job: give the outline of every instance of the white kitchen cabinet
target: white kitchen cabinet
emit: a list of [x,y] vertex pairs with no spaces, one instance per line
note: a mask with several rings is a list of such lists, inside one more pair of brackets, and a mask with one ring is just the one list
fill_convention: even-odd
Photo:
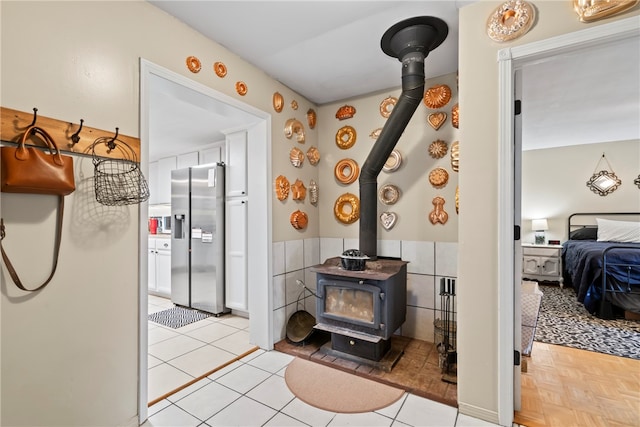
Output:
[[242,197],[247,196],[247,133],[245,130],[226,134],[226,193],[228,197]]
[[171,203],[171,172],[177,168],[177,158],[175,155],[170,157],[164,158],[158,160],[157,178],[157,193],[156,204],[166,204]]
[[200,149],[199,156],[200,164],[209,164],[213,163],[226,162],[224,146],[222,145],[219,145],[201,150]]
[[177,156],[177,169],[181,169],[189,167],[196,166],[199,164],[199,154],[196,150],[196,152],[192,152],[181,154]]
[[235,199],[226,201],[225,224],[226,235],[225,238],[226,251],[225,270],[226,275],[225,286],[225,305],[232,309],[248,311],[247,255],[247,210],[248,201],[241,199]]
[[171,293],[171,238],[149,238],[148,280],[149,284],[149,293],[166,297],[170,297]]
[[538,245],[522,244],[522,253],[523,257],[522,268],[523,266],[522,275],[524,279],[553,282],[558,282],[562,288],[563,284],[562,269],[562,245]]

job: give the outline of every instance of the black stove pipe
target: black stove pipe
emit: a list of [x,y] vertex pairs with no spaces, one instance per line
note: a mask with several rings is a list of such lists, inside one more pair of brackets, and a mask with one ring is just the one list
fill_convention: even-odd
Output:
[[425,76],[424,69],[424,60],[432,50],[439,46],[448,36],[448,26],[439,18],[424,16],[407,19],[396,24],[386,31],[381,40],[381,48],[387,55],[398,58],[402,64],[402,92],[378,138],[362,167],[359,179],[361,214],[360,224],[359,249],[372,260],[377,260],[377,178],[424,95]]

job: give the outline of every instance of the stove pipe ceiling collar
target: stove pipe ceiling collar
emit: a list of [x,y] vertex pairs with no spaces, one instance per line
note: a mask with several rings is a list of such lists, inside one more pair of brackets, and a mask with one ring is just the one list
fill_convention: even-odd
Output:
[[377,178],[424,95],[425,76],[424,61],[428,54],[442,43],[448,35],[448,25],[437,17],[421,16],[400,21],[385,32],[381,40],[381,47],[384,53],[399,60],[402,64],[402,92],[379,136],[362,167],[359,182],[361,210],[360,223],[359,248],[373,260],[377,260]]

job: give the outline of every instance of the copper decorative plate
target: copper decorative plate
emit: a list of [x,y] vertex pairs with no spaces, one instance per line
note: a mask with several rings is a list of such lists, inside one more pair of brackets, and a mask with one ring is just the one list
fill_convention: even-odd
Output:
[[390,116],[392,111],[398,100],[397,98],[391,96],[386,98],[381,102],[379,109],[382,116],[382,117],[387,118]]
[[424,96],[424,102],[427,107],[433,109],[442,108],[450,101],[451,97],[451,90],[447,84],[441,84],[430,87],[425,93]]
[[284,104],[284,99],[282,95],[278,92],[274,92],[273,97],[273,107],[276,112],[281,112],[283,108]]
[[522,36],[528,32],[534,23],[535,17],[535,9],[527,2],[523,0],[509,0],[494,10],[487,20],[487,34],[493,41],[502,42],[512,40]]
[[316,124],[317,119],[317,115],[314,109],[309,109],[306,114],[307,118],[307,121],[310,129],[314,129]]
[[336,178],[340,183],[345,184],[350,184],[354,182],[358,178],[359,174],[359,167],[356,161],[352,159],[345,158],[337,162],[334,169],[334,174]]
[[246,95],[246,94],[248,90],[247,86],[244,82],[240,81],[238,81],[235,86],[236,88],[237,93],[242,96]]
[[434,209],[430,212],[429,216],[430,222],[434,225],[438,223],[445,224],[448,220],[448,213],[444,209],[445,199],[438,196],[433,198],[432,202]]
[[400,195],[400,189],[396,185],[390,184],[383,185],[380,190],[378,195],[380,202],[386,205],[392,205],[396,203],[399,199]]
[[213,68],[215,73],[218,77],[223,78],[227,75],[227,68],[225,64],[221,62],[216,62],[213,64]]
[[297,136],[297,142],[301,143],[305,143],[305,136],[304,127],[302,123],[298,120],[294,118],[291,118],[286,121],[285,125],[284,132],[286,138],[291,139],[294,134],[298,135]]
[[437,159],[441,158],[445,156],[448,148],[446,142],[438,139],[432,142],[429,146],[428,151],[430,156]]
[[290,184],[287,178],[280,174],[275,180],[275,188],[276,196],[280,201],[284,200],[288,197],[290,189]]
[[291,186],[291,191],[293,201],[294,200],[304,200],[306,196],[306,188],[304,184],[301,180],[297,179],[296,180]]
[[397,214],[393,212],[383,212],[380,216],[380,222],[384,229],[388,231],[388,230],[392,229],[395,224],[397,220]]
[[320,154],[318,150],[315,146],[311,146],[308,150],[306,154],[310,164],[315,166],[319,161],[320,159]]
[[[339,221],[345,224],[350,224],[359,219],[360,213],[360,202],[357,196],[351,193],[345,193],[339,196],[334,205],[334,215]],[[349,209],[344,209],[348,206]]]
[[392,172],[396,170],[401,166],[402,162],[402,157],[400,152],[396,149],[394,149],[383,166],[383,170],[386,172]]
[[298,230],[306,228],[306,227],[308,223],[308,216],[305,212],[298,210],[297,210],[290,215],[290,222],[293,227]]
[[454,141],[451,145],[450,153],[451,159],[451,166],[453,171],[458,172],[459,170],[459,143],[458,141]]
[[351,126],[344,126],[338,130],[336,134],[335,141],[337,146],[342,149],[346,149],[350,148],[355,144],[357,136],[356,130]]
[[336,118],[340,120],[343,120],[351,118],[355,115],[356,111],[355,107],[349,105],[345,105],[341,107],[340,107],[336,113]]
[[319,197],[319,191],[317,183],[312,179],[313,180],[310,180],[308,191],[309,191],[309,198],[310,202],[312,205],[316,205],[318,201]]
[[456,103],[452,108],[452,124],[454,128],[458,129],[459,127],[459,105]]
[[188,56],[186,59],[186,63],[189,70],[194,73],[198,73],[201,69],[201,63],[199,59],[197,57],[193,56]]
[[440,187],[444,186],[448,182],[449,176],[448,172],[444,168],[438,167],[434,169],[429,173],[429,181],[432,185],[436,187]]
[[295,167],[298,168],[302,167],[304,160],[305,157],[303,151],[296,147],[293,147],[290,151],[290,156],[289,154],[291,164]]
[[429,114],[427,120],[429,124],[434,130],[438,130],[445,122],[447,117],[447,114],[443,112],[435,112],[437,113],[433,113]]
[[373,139],[377,139],[379,136],[382,130],[382,128],[378,128],[371,132],[369,136]]

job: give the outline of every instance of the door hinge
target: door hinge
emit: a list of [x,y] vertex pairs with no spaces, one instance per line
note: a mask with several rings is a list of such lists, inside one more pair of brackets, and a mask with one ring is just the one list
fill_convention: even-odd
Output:
[[516,115],[516,116],[521,114],[521,107],[522,105],[521,100],[515,100],[514,111],[514,115]]
[[521,228],[519,225],[515,225],[514,228],[514,239],[515,241],[519,241],[521,237]]
[[516,350],[514,350],[514,366],[520,366],[521,362],[521,356],[520,351]]

